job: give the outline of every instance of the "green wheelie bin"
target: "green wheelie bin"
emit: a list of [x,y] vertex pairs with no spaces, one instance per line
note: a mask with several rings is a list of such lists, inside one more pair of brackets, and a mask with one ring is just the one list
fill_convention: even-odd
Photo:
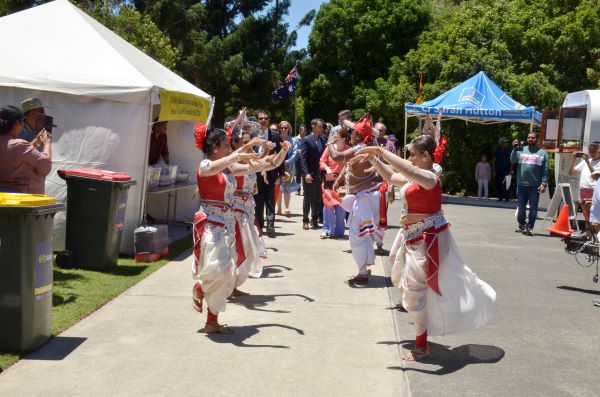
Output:
[[51,334],[52,287],[53,283],[53,229],[54,215],[65,208],[65,204],[57,204],[56,199],[43,195],[36,195],[12,193],[0,193],[0,318],[2,322],[0,329],[0,350],[27,352],[33,350],[48,340]]
[[128,175],[123,173],[94,169],[73,169],[71,170],[59,170],[58,175],[67,181],[67,203],[65,251],[60,252],[56,258],[58,266],[68,268],[75,267],[94,270],[109,270],[116,267],[125,218],[125,213],[129,188],[137,183]]

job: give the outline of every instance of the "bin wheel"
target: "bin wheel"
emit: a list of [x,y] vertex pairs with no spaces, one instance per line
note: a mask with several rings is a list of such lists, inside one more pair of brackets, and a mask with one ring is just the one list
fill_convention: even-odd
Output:
[[56,256],[56,263],[59,267],[63,268],[68,269],[72,268],[76,266],[76,261],[75,254],[70,251],[66,250],[59,252]]

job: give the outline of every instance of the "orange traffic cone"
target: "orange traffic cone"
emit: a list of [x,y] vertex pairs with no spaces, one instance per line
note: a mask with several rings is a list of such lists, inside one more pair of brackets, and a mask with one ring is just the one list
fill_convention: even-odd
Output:
[[553,226],[548,229],[549,232],[560,235],[564,237],[570,236],[574,231],[574,230],[570,228],[569,219],[569,207],[565,204],[560,211],[556,222]]

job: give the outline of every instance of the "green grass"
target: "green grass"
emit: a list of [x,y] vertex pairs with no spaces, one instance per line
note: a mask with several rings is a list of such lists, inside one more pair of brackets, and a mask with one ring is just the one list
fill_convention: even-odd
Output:
[[[55,267],[54,272],[52,322],[52,336],[57,335],[107,303],[129,288],[145,278],[186,250],[192,247],[192,236],[190,235],[173,243],[169,247],[169,256],[156,262],[150,263],[136,263],[134,259],[126,258],[119,258],[117,268],[109,272],[105,272],[77,269],[68,270]],[[0,352],[0,372],[26,355],[22,353]]]

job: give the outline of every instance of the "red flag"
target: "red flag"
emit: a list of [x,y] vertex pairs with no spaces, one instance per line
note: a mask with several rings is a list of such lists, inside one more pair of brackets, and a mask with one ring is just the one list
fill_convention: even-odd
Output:
[[422,93],[423,83],[423,74],[421,71],[420,76],[420,80],[418,89],[417,98],[415,104],[419,104],[423,102],[423,98],[421,97]]

